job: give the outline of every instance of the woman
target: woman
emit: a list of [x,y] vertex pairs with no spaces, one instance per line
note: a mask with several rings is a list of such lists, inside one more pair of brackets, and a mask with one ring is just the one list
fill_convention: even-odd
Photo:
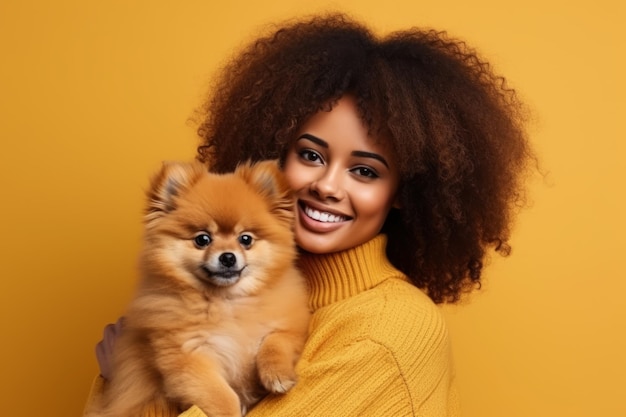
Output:
[[[284,396],[268,396],[249,412],[250,416],[318,415],[323,416],[454,416],[460,413],[446,326],[436,303],[457,302],[463,294],[479,287],[484,257],[490,248],[506,256],[513,209],[523,201],[523,175],[532,156],[523,126],[525,116],[515,94],[465,43],[448,38],[444,33],[414,29],[377,38],[365,27],[338,14],[290,24],[252,44],[226,66],[201,115],[199,157],[213,172],[231,171],[240,161],[278,158],[297,199],[296,241],[301,251],[299,264],[311,287],[310,305],[314,311],[308,340],[298,366],[299,383]],[[106,335],[99,356],[106,375],[106,348],[112,338]],[[180,415],[187,417],[205,416],[194,406]],[[145,415],[168,415],[155,406]]]

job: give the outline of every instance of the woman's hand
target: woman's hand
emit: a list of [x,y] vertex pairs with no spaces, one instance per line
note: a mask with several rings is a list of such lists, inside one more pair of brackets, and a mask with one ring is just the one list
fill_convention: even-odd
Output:
[[96,346],[96,356],[100,370],[100,374],[104,379],[108,380],[111,378],[112,366],[113,351],[115,343],[121,332],[123,327],[123,316],[114,324],[108,324],[104,329],[103,334],[103,338]]

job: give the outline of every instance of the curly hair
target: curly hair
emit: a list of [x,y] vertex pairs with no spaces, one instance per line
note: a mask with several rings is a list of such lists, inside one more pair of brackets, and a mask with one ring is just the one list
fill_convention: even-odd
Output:
[[524,175],[533,157],[525,130],[526,113],[514,90],[507,87],[505,79],[495,74],[490,65],[465,43],[439,31],[415,28],[377,37],[367,27],[344,16],[334,14],[289,23],[270,34],[261,37],[228,62],[201,111],[202,118],[198,131],[203,143],[198,147],[198,158],[216,172],[232,171],[243,160],[283,159],[302,124],[316,112],[330,109],[342,96],[349,94],[355,97],[360,116],[374,139],[391,141],[401,177],[398,199],[401,209],[392,209],[383,228],[388,237],[387,254],[391,262],[437,303],[458,301],[463,294],[479,286],[487,250],[491,248],[505,256],[510,253],[509,234],[515,208],[524,203]]

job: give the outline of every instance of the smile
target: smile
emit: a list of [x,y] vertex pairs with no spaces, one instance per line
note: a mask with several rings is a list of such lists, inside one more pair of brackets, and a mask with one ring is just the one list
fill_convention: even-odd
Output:
[[339,223],[348,220],[346,216],[337,215],[327,212],[323,212],[316,210],[304,205],[303,209],[307,216],[317,221],[324,223]]

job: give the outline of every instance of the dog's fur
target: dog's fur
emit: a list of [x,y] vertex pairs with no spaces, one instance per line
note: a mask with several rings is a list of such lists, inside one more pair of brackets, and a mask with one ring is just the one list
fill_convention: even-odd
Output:
[[116,342],[113,361],[113,375],[96,407],[87,416],[135,417],[147,403],[166,400],[166,407],[182,409],[195,403],[209,416],[241,416],[267,392],[284,393],[296,383],[295,365],[307,335],[309,313],[305,281],[294,266],[296,251],[292,232],[294,204],[288,187],[275,161],[245,164],[228,174],[211,174],[199,163],[166,163],[151,184],[145,218],[145,242],[140,261],[142,275],[137,294],[126,313],[123,331]]

